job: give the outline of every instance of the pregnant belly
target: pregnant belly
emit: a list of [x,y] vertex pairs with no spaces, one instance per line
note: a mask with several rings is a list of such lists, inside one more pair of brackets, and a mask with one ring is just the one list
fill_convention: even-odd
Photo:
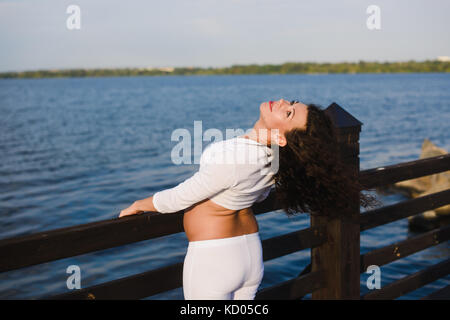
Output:
[[232,237],[252,233],[259,231],[257,221],[251,208],[247,208],[239,210],[231,210],[223,207],[215,203],[208,199],[197,204],[185,210],[183,221],[185,233],[189,241],[197,241]]

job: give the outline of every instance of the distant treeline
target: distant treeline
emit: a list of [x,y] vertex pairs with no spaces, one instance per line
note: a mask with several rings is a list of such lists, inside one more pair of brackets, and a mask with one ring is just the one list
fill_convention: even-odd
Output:
[[366,62],[362,61],[355,63],[297,63],[291,62],[277,65],[271,64],[259,65],[255,64],[247,65],[232,65],[231,67],[217,68],[204,68],[188,67],[166,68],[132,68],[110,69],[84,69],[50,70],[42,70],[18,72],[8,72],[0,73],[0,78],[43,78],[66,77],[106,77],[129,76],[149,76],[172,75],[228,75],[251,74],[301,74],[366,73],[394,73],[450,72],[450,62],[444,62],[436,60],[428,60],[421,62],[412,61],[402,62]]

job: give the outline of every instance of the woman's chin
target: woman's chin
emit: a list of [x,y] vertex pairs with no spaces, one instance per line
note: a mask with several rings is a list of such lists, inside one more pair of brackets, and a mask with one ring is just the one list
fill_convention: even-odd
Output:
[[261,114],[263,112],[264,104],[264,103],[265,102],[261,103],[259,109]]
[[262,116],[268,111],[269,107],[267,103],[265,102],[261,103],[261,104],[259,108],[260,112],[260,117],[264,117]]

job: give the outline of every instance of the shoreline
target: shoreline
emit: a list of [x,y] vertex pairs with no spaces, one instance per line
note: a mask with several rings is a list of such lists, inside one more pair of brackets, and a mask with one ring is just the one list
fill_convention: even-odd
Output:
[[221,75],[279,75],[294,74],[315,75],[338,74],[383,74],[406,73],[450,73],[450,62],[434,60],[429,60],[420,62],[413,61],[403,62],[366,62],[362,61],[355,63],[286,63],[279,65],[234,65],[230,67],[220,68],[204,68],[188,67],[166,68],[128,68],[64,69],[0,72],[0,79],[30,79],[53,78],[73,78],[96,77],[119,77],[142,76],[190,76],[194,75],[198,76]]

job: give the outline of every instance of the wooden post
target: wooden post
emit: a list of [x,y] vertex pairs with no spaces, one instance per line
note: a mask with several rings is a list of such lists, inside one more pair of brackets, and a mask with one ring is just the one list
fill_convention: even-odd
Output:
[[[360,217],[359,194],[348,195],[351,202],[351,212],[340,215],[336,218],[320,217],[311,217],[311,227],[320,226],[325,226],[328,238],[327,242],[320,246],[311,249],[311,268],[313,272],[323,270],[325,277],[326,287],[312,292],[312,299],[360,299]],[[357,180],[359,173],[359,135],[362,123],[334,102],[325,111],[331,118],[337,130],[340,157],[345,163],[350,165]]]

